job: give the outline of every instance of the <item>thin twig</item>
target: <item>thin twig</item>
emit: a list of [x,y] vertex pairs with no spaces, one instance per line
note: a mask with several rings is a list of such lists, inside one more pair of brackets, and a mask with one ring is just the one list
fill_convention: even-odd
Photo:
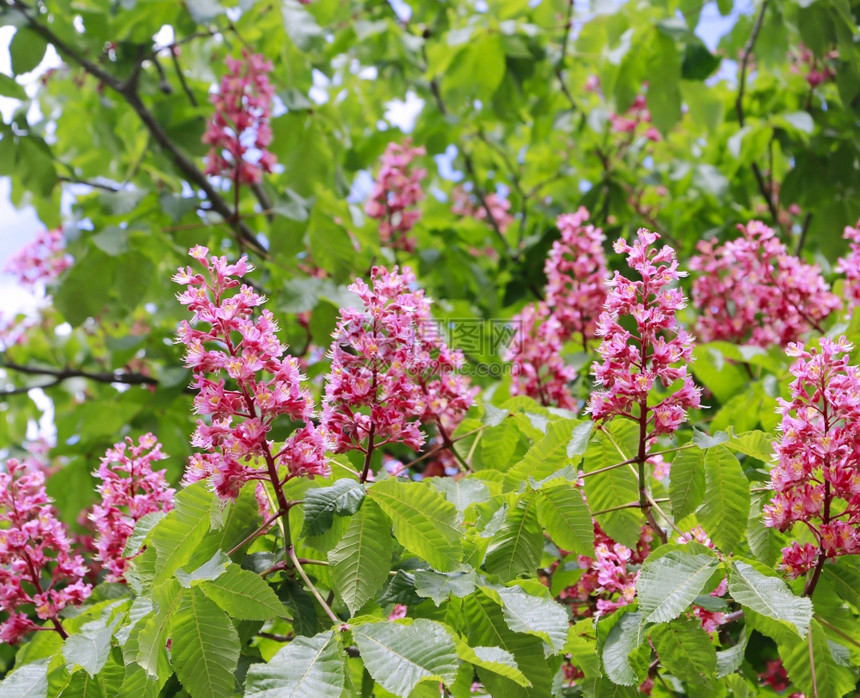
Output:
[[334,613],[328,604],[318,591],[305,572],[299,560],[296,556],[294,548],[290,545],[289,552],[289,556],[295,568],[306,585],[310,590],[328,616],[334,624],[340,624],[340,620]]
[[[743,128],[745,124],[745,116],[743,106],[743,98],[745,90],[748,65],[761,29],[769,0],[763,0],[748,40],[743,50],[740,67],[739,86],[735,104],[735,109],[740,127]],[[775,227],[783,233],[778,214],[773,197],[773,191],[768,186],[758,164],[753,162],[751,166],[760,192],[765,199]]]

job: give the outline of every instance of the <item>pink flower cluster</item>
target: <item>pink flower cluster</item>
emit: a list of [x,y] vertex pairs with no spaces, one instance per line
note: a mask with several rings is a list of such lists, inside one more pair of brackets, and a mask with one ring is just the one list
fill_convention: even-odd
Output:
[[367,216],[380,221],[379,229],[382,243],[393,248],[412,252],[415,247],[415,240],[408,235],[422,215],[421,210],[417,208],[418,203],[424,199],[424,193],[421,188],[421,182],[427,174],[426,170],[412,167],[413,160],[426,154],[424,146],[412,147],[409,138],[403,144],[389,143],[383,156],[380,169],[369,199],[365,206]]
[[[205,269],[206,274],[196,273],[190,266],[179,270],[172,280],[187,287],[177,298],[193,312],[192,324],[184,321],[179,326],[177,341],[186,347],[185,363],[194,373],[193,387],[199,390],[194,400],[195,410],[206,418],[198,420],[191,444],[207,452],[192,456],[186,478],[189,483],[210,476],[216,491],[222,497],[235,497],[243,484],[250,480],[266,480],[282,466],[292,476],[328,476],[329,468],[325,455],[328,443],[323,433],[312,424],[313,404],[309,392],[300,385],[304,378],[294,357],[284,356],[286,348],[277,338],[278,325],[269,310],[254,317],[254,309],[265,302],[265,298],[238,280],[252,269],[245,256],[232,265],[224,257],[208,256],[208,248],[197,246],[189,252]],[[277,453],[272,453],[272,443],[266,439],[274,420],[283,415],[306,424],[291,435]],[[259,470],[257,465],[262,458],[268,471]],[[207,324],[209,329],[196,329],[199,324]]]
[[790,385],[790,400],[779,399],[781,439],[773,446],[778,460],[771,472],[771,485],[775,493],[771,501],[764,509],[764,524],[785,531],[799,521],[812,533],[816,544],[794,542],[783,550],[783,562],[790,575],[796,577],[832,558],[842,555],[860,553],[860,376],[860,368],[848,364],[852,344],[842,337],[835,341],[822,337],[817,348],[806,348],[801,344],[789,344],[787,354],[798,359],[790,369],[795,378]]
[[651,121],[651,116],[646,104],[646,98],[644,94],[638,94],[633,103],[624,116],[619,115],[614,112],[610,114],[610,123],[613,131],[620,133],[628,133],[632,134],[636,132],[640,125],[648,125],[644,135],[647,139],[655,142],[661,140],[661,136],[658,130],[650,125]]
[[583,574],[575,585],[561,592],[560,598],[581,604],[573,610],[575,616],[584,617],[591,616],[595,611],[600,614],[607,614],[634,601],[636,592],[636,584],[639,575],[638,566],[642,564],[650,553],[650,544],[653,538],[650,527],[643,526],[636,549],[631,549],[614,541],[595,522],[595,557],[591,557],[580,555],[576,557]]
[[473,218],[479,221],[485,221],[489,219],[487,209],[492,219],[501,232],[505,232],[514,219],[510,212],[511,204],[510,200],[502,198],[495,192],[491,192],[484,197],[487,207],[486,209],[474,196],[470,196],[462,187],[456,186],[452,192],[452,198],[453,202],[451,210],[455,215]]
[[161,445],[153,434],[147,433],[140,437],[136,446],[129,436],[125,442],[118,442],[106,452],[95,475],[101,482],[97,488],[102,503],[94,505],[91,517],[97,532],[96,544],[98,557],[109,573],[106,581],[123,581],[128,559],[123,554],[126,543],[133,531],[136,523],[145,515],[160,511],[169,512],[173,507],[174,490],[168,486],[164,470],[152,471],[152,464],[167,457],[161,450]]
[[562,237],[554,242],[545,265],[547,279],[546,292],[546,302],[567,336],[580,336],[584,343],[595,336],[596,322],[607,296],[606,283],[608,276],[606,258],[603,247],[604,236],[601,229],[585,224],[590,214],[586,208],[580,207],[575,213],[560,215],[556,221]]
[[771,228],[758,221],[752,221],[745,226],[739,225],[742,237],[719,246],[710,240],[698,243],[699,254],[691,259],[689,267],[701,273],[693,284],[693,304],[700,312],[697,332],[704,341],[724,340],[767,347],[773,344],[785,345],[798,339],[811,328],[820,329],[822,321],[841,305],[839,299],[831,293],[817,266],[808,264],[790,254]]
[[65,252],[65,240],[61,229],[39,231],[34,240],[24,246],[7,261],[3,271],[16,277],[20,284],[31,289],[42,283],[48,283],[54,280],[66,269],[72,264],[72,258]]
[[449,348],[439,333],[430,313],[430,302],[421,290],[410,290],[416,279],[410,269],[388,271],[382,267],[373,267],[370,287],[360,279],[349,287],[363,301],[363,309],[342,308],[330,352],[333,364],[326,384],[322,426],[335,442],[337,451],[358,450],[365,452],[388,443],[405,443],[417,451],[424,444],[425,436],[420,429],[420,421],[433,421],[444,434],[457,425],[473,402],[475,392],[458,370],[463,362],[462,354]]
[[25,635],[39,626],[18,609],[24,606],[32,605],[38,618],[51,621],[55,629],[65,636],[58,614],[67,606],[80,605],[89,597],[92,585],[84,583],[82,579],[88,570],[81,556],[72,553],[70,540],[63,524],[58,520],[46,494],[44,472],[30,469],[15,460],[8,460],[6,466],[7,472],[0,474],[0,608],[10,615],[0,626],[0,640],[14,645]]
[[505,358],[513,363],[513,395],[522,394],[539,400],[542,404],[574,409],[576,404],[568,386],[576,377],[576,370],[565,365],[561,355],[562,346],[566,340],[576,336],[586,348],[588,340],[595,336],[597,318],[606,299],[607,265],[602,243],[605,238],[599,228],[585,224],[589,217],[588,210],[581,206],[575,213],[560,215],[556,221],[562,237],[555,241],[545,264],[547,283],[545,290],[546,302],[528,305],[512,320],[516,333]]
[[[814,89],[823,83],[836,78],[836,71],[824,60],[820,60],[814,55],[810,49],[803,44],[800,44],[797,54],[791,57],[795,60],[792,66],[792,73],[798,73],[805,72],[804,76],[810,87]],[[825,55],[824,59],[835,60],[839,58],[839,54],[838,50],[832,50]]]
[[[660,236],[641,228],[632,247],[623,239],[616,242],[614,248],[617,253],[626,253],[629,265],[642,276],[640,281],[629,280],[616,271],[596,332],[603,340],[598,351],[604,361],[593,363],[592,370],[596,383],[603,388],[593,393],[587,409],[595,420],[624,416],[638,421],[645,420],[650,429],[649,437],[675,432],[686,417],[687,410],[699,407],[701,389],[695,386],[686,369],[692,358],[693,338],[677,324],[676,313],[686,305],[686,299],[680,289],[670,286],[686,273],[678,272],[678,264],[674,250],[668,245],[659,250],[650,247]],[[649,394],[659,382],[665,390],[680,382],[680,388],[652,406],[647,405]],[[631,316],[636,326],[636,334],[631,333],[620,324],[621,316]]]
[[526,395],[540,401],[542,405],[573,409],[577,406],[569,385],[576,377],[576,372],[572,367],[565,365],[562,354],[564,330],[561,324],[544,302],[525,306],[521,312],[512,319],[515,334],[504,359],[513,363],[513,380],[511,391],[513,395]]
[[273,139],[269,122],[274,91],[266,74],[272,70],[272,64],[261,55],[243,50],[242,59],[236,59],[228,56],[226,60],[228,72],[221,80],[219,91],[210,97],[215,108],[202,141],[210,146],[205,172],[208,175],[218,175],[232,178],[234,185],[260,182],[263,172],[272,173],[277,158],[267,149]]
[[848,255],[839,259],[836,267],[836,271],[846,274],[843,295],[846,300],[847,310],[852,310],[860,304],[860,220],[856,226],[845,226],[843,237],[849,241],[850,251]]

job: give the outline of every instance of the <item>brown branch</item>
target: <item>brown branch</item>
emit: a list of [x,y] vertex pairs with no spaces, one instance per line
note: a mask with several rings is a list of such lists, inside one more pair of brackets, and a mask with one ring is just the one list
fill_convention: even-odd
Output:
[[[21,392],[40,387],[51,387],[71,378],[83,378],[100,383],[120,383],[128,385],[158,385],[158,380],[140,373],[119,371],[109,372],[92,372],[81,369],[71,368],[56,369],[19,364],[0,360],[0,368],[28,375],[45,376],[54,377],[54,381],[43,386],[32,386],[25,389],[17,389]],[[7,392],[3,394],[15,394],[12,392]]]
[[[740,127],[743,128],[745,124],[745,116],[743,108],[743,98],[746,86],[746,78],[749,61],[762,27],[769,0],[763,0],[761,7],[755,21],[749,38],[743,50],[741,61],[738,92],[735,103],[735,109]],[[767,183],[761,170],[757,163],[753,162],[751,167],[760,192],[764,197],[775,226],[783,232],[774,200],[772,189],[768,187]]]
[[573,111],[580,111],[564,80],[563,72],[567,54],[567,47],[572,26],[572,17],[574,9],[574,0],[569,0],[568,8],[562,40],[560,57],[554,68],[554,72],[561,88],[562,92],[570,104]]

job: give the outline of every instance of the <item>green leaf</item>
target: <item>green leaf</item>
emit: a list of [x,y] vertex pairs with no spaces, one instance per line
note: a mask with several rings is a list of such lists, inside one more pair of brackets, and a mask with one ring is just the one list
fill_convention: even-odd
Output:
[[565,482],[558,483],[554,482],[543,486],[537,493],[537,512],[540,523],[559,548],[587,555],[593,551],[594,539],[594,528],[591,516],[579,490]]
[[463,551],[462,532],[458,523],[458,514],[456,508],[426,483],[411,482],[407,483],[390,478],[374,484],[369,490],[368,496],[380,505],[391,521],[395,537],[408,551],[430,563],[434,568],[443,571],[451,571],[457,567]]
[[[614,683],[627,686],[636,685],[644,679],[643,672],[634,655],[645,639],[640,613],[625,613],[611,629],[604,645],[602,654],[603,664],[607,675]],[[636,662],[631,664],[631,658]]]
[[54,304],[63,316],[73,327],[77,327],[88,318],[101,312],[108,301],[114,276],[115,260],[99,250],[93,249],[81,259],[76,261],[60,281],[60,286],[54,294]]
[[704,81],[707,78],[720,66],[721,58],[712,54],[701,40],[688,42],[685,47],[681,68],[681,77],[686,80]]
[[5,698],[44,698],[48,691],[48,683],[47,672],[49,660],[45,659],[18,667],[6,676],[0,684],[0,694]]
[[532,684],[519,669],[514,656],[506,650],[499,647],[471,647],[461,638],[457,638],[456,642],[458,654],[461,660],[468,662],[477,667],[488,670],[494,673],[507,678],[524,687],[528,687]]
[[171,674],[166,649],[167,635],[170,623],[174,614],[180,606],[185,593],[176,580],[171,580],[153,589],[153,597],[157,606],[157,612],[130,634],[129,639],[125,644],[123,649],[126,654],[126,665],[131,660],[136,661],[149,675],[163,682]]
[[9,45],[9,50],[12,70],[15,75],[20,75],[31,72],[42,62],[47,48],[47,42],[41,35],[27,28],[23,27],[17,29]]
[[641,694],[637,687],[616,684],[606,677],[597,677],[589,680],[584,683],[584,695],[588,698],[641,698]]
[[662,666],[679,679],[695,683],[701,682],[705,678],[713,678],[716,670],[716,652],[709,636],[702,628],[698,620],[683,618],[652,628],[650,636]]
[[184,593],[182,603],[172,619],[172,660],[175,671],[183,686],[193,698],[220,698],[234,693],[234,677],[240,652],[239,637],[233,624],[225,613],[198,588],[192,588]]
[[536,512],[536,495],[529,491],[517,501],[516,506],[510,508],[504,521],[499,529],[491,538],[484,563],[485,569],[491,574],[499,575],[503,581],[508,581],[523,573],[533,573],[539,562],[543,548],[544,537]]
[[677,454],[672,462],[670,474],[670,482],[669,493],[673,514],[676,520],[682,519],[695,511],[704,499],[705,489],[704,452],[699,448],[694,446]]
[[331,527],[334,513],[341,516],[353,515],[357,512],[365,496],[365,490],[363,485],[357,481],[346,479],[336,480],[333,486],[309,490],[305,496],[304,511],[304,527],[302,535],[307,536],[321,535]]
[[703,554],[691,554],[679,550],[669,552],[655,560],[647,559],[641,568],[639,578],[636,584],[640,610],[646,622],[664,623],[678,617],[702,591],[715,570],[719,566],[719,562],[714,556]]
[[758,430],[754,430],[739,435],[726,442],[726,446],[731,449],[752,457],[766,464],[770,463],[774,457],[774,453],[771,438],[763,432]]
[[108,659],[110,652],[113,633],[113,626],[108,626],[105,619],[99,619],[84,624],[79,632],[69,636],[63,647],[63,654],[68,668],[71,672],[75,665],[82,667],[89,675],[93,677],[101,671]]
[[237,565],[232,563],[227,566],[225,573],[210,581],[204,581],[199,587],[206,596],[235,619],[248,620],[269,620],[284,615],[284,607],[270,586],[256,573],[242,569]]
[[819,698],[840,698],[856,688],[856,679],[850,668],[838,665],[833,656],[830,644],[822,627],[817,621],[812,621],[807,638],[803,639],[792,638],[790,645],[779,644],[779,654],[790,679],[795,686],[806,695],[815,695]]
[[502,606],[505,621],[511,630],[537,636],[546,642],[558,653],[564,646],[568,636],[569,622],[567,614],[563,608],[553,600],[532,595],[519,586],[506,587],[483,588],[484,593],[491,597],[497,597]]
[[725,446],[718,446],[707,451],[704,461],[707,497],[697,513],[697,518],[719,550],[728,554],[742,540],[749,514],[750,504],[749,484],[737,459]]
[[20,100],[28,99],[26,93],[23,87],[17,83],[14,78],[4,74],[0,74],[0,95]]
[[735,601],[765,616],[794,626],[801,637],[805,636],[812,616],[812,604],[808,598],[796,596],[781,578],[764,575],[751,565],[738,559],[730,564],[728,591]]
[[481,592],[462,599],[462,611],[457,614],[458,621],[465,624],[465,632],[470,646],[497,646],[512,654],[522,672],[531,683],[531,687],[524,687],[512,679],[478,667],[478,673],[489,694],[497,698],[544,698],[552,694],[552,678],[554,670],[544,654],[544,643],[537,637],[511,632],[498,605]]
[[248,698],[284,698],[288,697],[341,698],[345,683],[345,657],[332,630],[310,637],[298,637],[280,650],[266,663],[252,664],[247,673],[244,695]]
[[142,516],[136,523],[133,531],[127,540],[123,553],[123,557],[132,557],[138,552],[157,523],[163,519],[167,514],[163,511],[156,511]]
[[413,575],[415,593],[422,598],[430,598],[438,606],[452,595],[456,597],[464,597],[474,592],[477,582],[477,577],[473,569],[469,569],[447,573],[442,573],[431,570],[416,570]]
[[681,95],[680,90],[681,60],[674,40],[659,32],[654,33],[651,55],[648,64],[649,83],[646,98],[646,102],[654,124],[665,137],[681,117]]
[[[444,74],[443,85],[448,89],[464,91],[469,90],[471,97],[486,100],[490,98],[502,82],[506,71],[504,47],[501,37],[496,34],[488,32],[473,40],[458,52],[452,63]],[[483,75],[483,79],[479,81],[474,80],[474,75]]]
[[736,644],[730,648],[716,652],[716,674],[718,678],[722,678],[738,670],[742,663],[748,640],[747,629],[743,628]]
[[323,31],[309,12],[296,0],[281,0],[281,9],[284,26],[288,37],[300,50],[307,50],[312,47],[316,40],[321,39],[323,35]]
[[[86,671],[78,671],[73,674],[68,684],[60,694],[61,698],[112,698],[118,695],[130,695],[121,693],[125,670],[121,662],[121,655],[117,648],[102,670],[95,677],[91,677]],[[142,695],[136,692],[135,696]]]
[[[622,466],[594,475],[590,475],[585,478],[585,492],[589,507],[592,512],[601,511],[638,501],[638,487],[636,477],[627,466]],[[591,441],[586,452],[584,465],[586,473],[613,465],[628,460],[633,452],[633,444],[629,442],[636,425],[616,419],[617,425],[613,423],[614,431],[613,438],[625,452],[620,451],[604,433],[598,433]],[[630,548],[635,548],[639,540],[641,524],[643,520],[641,513],[630,508],[625,508],[601,514],[596,518],[606,533],[615,540]]]
[[173,576],[176,570],[190,560],[196,547],[202,540],[210,526],[210,514],[213,495],[208,488],[208,482],[200,481],[185,488],[176,495],[176,506],[165,518],[156,525],[151,534],[151,539],[157,551],[157,559],[155,583],[168,579]]
[[459,665],[456,647],[450,634],[444,626],[434,621],[419,619],[409,625],[383,622],[359,625],[353,628],[353,637],[359,649],[366,668],[372,677],[386,690],[398,696],[406,698],[420,682],[430,680],[449,684],[455,681]]
[[317,613],[318,604],[309,592],[304,589],[300,580],[294,581],[286,580],[278,590],[278,597],[288,608],[292,617],[292,624],[295,635],[311,637],[317,634],[320,629],[320,622]]
[[568,454],[568,446],[573,441],[578,448],[578,438],[574,433],[575,429],[583,424],[580,420],[559,420],[548,425],[546,435],[538,441],[529,449],[521,462],[515,466],[505,475],[504,486],[504,491],[514,491],[520,488],[523,481],[530,477],[536,480],[542,480],[568,464],[571,458]]
[[458,479],[447,477],[434,477],[429,480],[431,485],[456,507],[461,516],[469,506],[473,504],[487,501],[490,496],[490,491],[486,484],[479,480],[469,477]]
[[175,576],[176,580],[185,588],[189,588],[204,581],[209,581],[214,580],[221,576],[227,569],[230,560],[224,552],[219,550],[203,565],[195,569],[191,572],[186,572],[180,569],[176,571]]
[[345,534],[337,546],[327,553],[334,587],[353,615],[370,599],[375,595],[387,578],[390,570],[393,547],[389,524],[385,516],[373,500],[368,500],[352,518]]

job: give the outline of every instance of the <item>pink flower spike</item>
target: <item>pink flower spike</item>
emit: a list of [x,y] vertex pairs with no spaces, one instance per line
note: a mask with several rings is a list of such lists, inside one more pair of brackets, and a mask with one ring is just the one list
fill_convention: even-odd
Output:
[[[603,360],[591,366],[596,383],[603,388],[593,393],[587,409],[595,420],[621,416],[644,421],[648,425],[647,440],[657,435],[673,433],[686,418],[687,410],[699,408],[701,391],[687,373],[687,365],[692,361],[693,338],[676,324],[676,312],[686,306],[686,300],[682,293],[670,285],[686,274],[679,271],[674,249],[666,246],[658,250],[652,246],[660,236],[641,228],[632,246],[622,239],[615,243],[614,250],[627,254],[628,264],[641,276],[641,280],[631,281],[616,271],[595,334],[604,338],[598,350]],[[649,404],[649,394],[658,388],[675,390],[656,403]],[[620,324],[620,316],[631,316],[635,324],[635,332],[631,333]]]

